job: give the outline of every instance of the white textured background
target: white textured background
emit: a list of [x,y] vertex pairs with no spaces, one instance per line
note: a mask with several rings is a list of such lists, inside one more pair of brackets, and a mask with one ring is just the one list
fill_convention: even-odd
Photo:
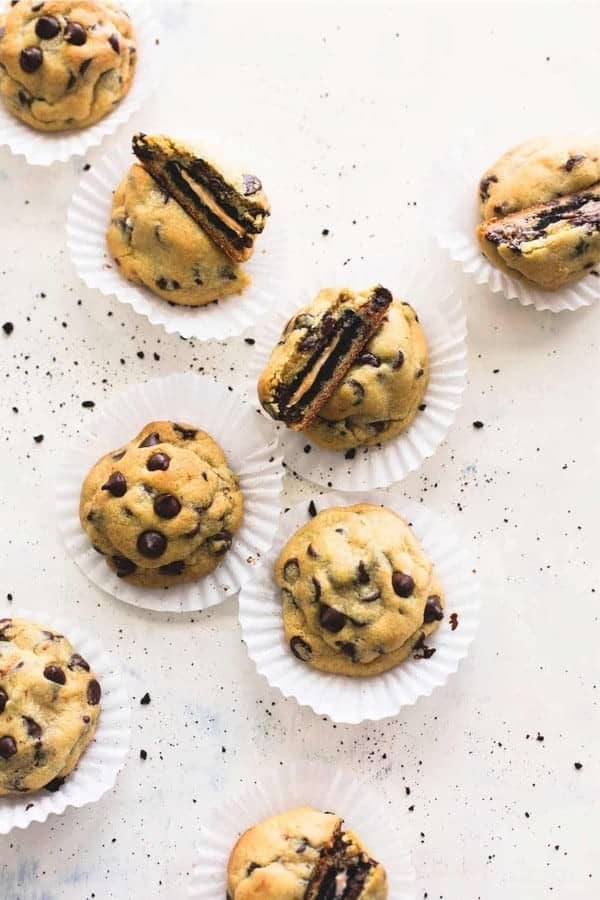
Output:
[[[126,384],[173,371],[200,371],[241,387],[252,348],[236,337],[225,347],[169,338],[114,302],[81,288],[65,253],[64,226],[67,202],[82,172],[83,160],[49,170],[34,170],[0,149],[1,318],[15,323],[13,336],[0,335],[2,375],[2,575],[0,615],[31,607],[51,623],[54,608],[75,614],[121,657],[134,706],[133,747],[115,790],[96,805],[0,839],[0,900],[146,900],[184,897],[202,814],[263,769],[317,756],[348,768],[380,789],[381,804],[408,820],[418,877],[417,897],[432,900],[592,900],[600,895],[597,842],[600,825],[598,736],[598,342],[600,307],[555,317],[536,313],[475,287],[445,260],[429,237],[453,184],[439,172],[448,151],[459,149],[476,182],[481,167],[516,141],[544,131],[596,126],[599,11],[597,4],[443,5],[212,4],[163,0],[158,9],[165,27],[162,91],[134,127],[244,133],[244,156],[268,146],[278,163],[260,175],[287,181],[290,223],[301,268],[340,262],[359,253],[396,253],[399,266],[414,261],[462,294],[469,312],[471,373],[468,395],[447,443],[401,490],[451,518],[476,550],[484,595],[482,627],[470,657],[450,684],[393,721],[356,727],[334,726],[283,700],[258,679],[240,641],[235,601],[203,615],[178,617],[140,612],[105,597],[86,581],[58,544],[53,513],[54,471],[60,448],[84,430],[106,397]],[[288,480],[286,501],[312,496],[311,487]],[[81,409],[83,400],[95,400],[96,410]],[[153,702],[138,705],[147,690]]]

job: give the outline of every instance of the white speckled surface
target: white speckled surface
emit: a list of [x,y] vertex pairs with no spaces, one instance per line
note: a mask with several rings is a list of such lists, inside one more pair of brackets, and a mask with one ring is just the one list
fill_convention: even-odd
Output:
[[[519,139],[551,129],[589,128],[597,105],[597,5],[304,5],[211,4],[171,1],[158,6],[168,41],[162,93],[133,124],[142,129],[231,131],[243,135],[250,159],[271,152],[272,167],[259,173],[286,183],[300,266],[337,264],[362,252],[397,254],[399,264],[416,262],[463,293],[470,326],[470,388],[446,443],[401,489],[454,520],[475,552],[483,590],[482,626],[469,657],[447,685],[388,723],[335,727],[268,689],[256,675],[240,641],[235,600],[200,615],[152,615],[101,595],[64,553],[54,527],[54,482],[60,448],[87,427],[108,395],[128,383],[175,371],[200,371],[242,388],[252,349],[240,336],[226,345],[187,342],[151,327],[127,308],[82,287],[66,258],[64,224],[69,198],[82,174],[83,160],[42,172],[0,150],[0,202],[2,206],[1,320],[15,323],[11,337],[1,332],[2,560],[0,616],[27,606],[51,621],[53,609],[77,615],[122,661],[134,707],[132,750],[115,789],[95,805],[0,839],[0,899],[10,900],[150,900],[184,896],[204,812],[268,768],[318,758],[351,769],[380,791],[381,803],[407,820],[418,875],[416,900],[595,900],[600,893],[596,846],[599,827],[597,464],[600,442],[597,418],[599,307],[564,314],[538,313],[475,286],[450,263],[428,236],[433,220],[427,216],[453,187],[435,176],[448,146],[491,158]],[[286,503],[311,497],[315,489],[288,478]],[[92,166],[117,138],[86,158]],[[147,690],[153,702],[138,704]]]

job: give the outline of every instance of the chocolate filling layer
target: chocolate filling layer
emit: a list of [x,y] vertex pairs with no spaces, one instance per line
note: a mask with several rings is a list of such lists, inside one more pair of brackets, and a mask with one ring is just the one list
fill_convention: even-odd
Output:
[[[190,186],[181,173],[181,168],[179,164],[173,161],[166,164],[164,168],[167,176],[176,186],[178,190],[191,200],[197,208],[201,210],[203,216],[217,229],[226,234],[229,242],[238,249],[252,246],[253,242],[251,237],[247,235],[240,235],[207,206]],[[189,170],[185,169],[187,176],[191,177]],[[237,216],[230,216],[238,221]]]
[[305,900],[358,900],[361,896],[368,874],[376,864],[366,853],[349,855],[349,849],[341,832],[336,837],[333,845],[322,851],[320,860],[305,893]]
[[515,252],[521,252],[521,244],[547,236],[548,227],[558,222],[564,222],[573,227],[584,227],[587,234],[600,230],[600,194],[586,191],[572,195],[565,200],[554,200],[542,206],[534,213],[526,213],[520,217],[511,217],[488,226],[485,236],[488,241],[496,245],[505,245]]

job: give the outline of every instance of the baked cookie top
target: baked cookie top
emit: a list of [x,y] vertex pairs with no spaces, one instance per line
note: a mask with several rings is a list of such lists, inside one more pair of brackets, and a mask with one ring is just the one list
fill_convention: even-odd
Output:
[[329,399],[306,430],[306,434],[319,445],[333,449],[343,449],[379,443],[394,436],[409,427],[418,411],[427,389],[429,369],[426,339],[417,315],[408,303],[394,299],[382,323],[348,371]]
[[207,574],[217,566],[231,546],[234,535],[240,527],[243,514],[243,501],[237,478],[228,466],[225,454],[210,435],[187,423],[159,421],[150,423],[126,446],[108,453],[95,464],[83,484],[80,503],[81,523],[96,550],[106,556],[107,562],[119,576],[135,584],[162,586],[194,580]]
[[301,430],[311,422],[330,397],[371,336],[381,323],[392,301],[392,294],[379,284],[357,293],[349,288],[323,288],[312,301],[297,312],[287,324],[258,382],[258,397],[266,412],[273,418],[282,420],[292,429]]
[[136,63],[136,46],[132,24],[126,12],[110,0],[17,0],[0,19],[0,93],[12,113],[38,130],[61,130],[85,127],[97,121],[109,112],[128,90]]
[[583,139],[571,137],[560,138],[540,137],[523,143],[510,150],[483,174],[479,184],[480,211],[484,221],[515,212],[588,188],[600,180],[600,144]]
[[325,897],[340,900],[386,900],[388,894],[386,873],[382,866],[373,860],[354,834],[343,830],[343,819],[332,813],[322,813],[307,805],[272,817],[252,827],[243,834],[234,847],[229,860],[227,876],[227,900],[317,900]]
[[100,712],[101,688],[97,678],[86,660],[80,656],[65,637],[30,621],[17,618],[2,618],[0,622],[0,796],[35,791],[70,773],[93,736]]
[[109,251],[125,277],[130,281],[143,284],[156,294],[169,302],[181,305],[202,306],[224,297],[241,292],[252,281],[244,270],[225,255],[174,199],[170,197],[141,165],[135,163],[115,190],[107,239]]
[[298,530],[285,545],[275,564],[275,580],[282,592],[284,629],[291,650],[297,658],[323,671],[349,675],[377,674],[394,666],[406,658],[420,641],[437,628],[443,616],[444,599],[432,565],[407,524],[393,511],[367,503],[325,509]]

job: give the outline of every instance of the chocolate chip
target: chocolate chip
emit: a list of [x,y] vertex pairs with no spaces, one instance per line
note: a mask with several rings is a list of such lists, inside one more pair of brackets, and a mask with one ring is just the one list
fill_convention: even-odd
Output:
[[57,36],[60,31],[60,22],[53,16],[42,16],[36,21],[35,32],[38,37],[43,40],[49,40]]
[[91,58],[84,60],[81,64],[79,70],[80,75],[83,77],[85,73],[91,64],[92,62],[92,58]]
[[291,558],[284,563],[283,570],[283,576],[285,580],[290,583],[294,583],[300,576],[300,568],[298,558]]
[[71,656],[67,667],[71,670],[78,668],[82,669],[89,672],[90,671],[90,667],[86,660],[79,654],[75,653]]
[[441,604],[440,597],[436,595],[429,596],[426,602],[424,614],[424,623],[428,624],[433,622],[442,620],[444,616]]
[[27,716],[23,716],[23,720],[27,731],[27,734],[31,737],[38,739],[42,736],[42,729],[38,723],[33,719]]
[[160,276],[155,282],[159,289],[166,291],[178,290],[181,286],[179,282],[175,279],[169,279],[164,276]]
[[170,457],[163,453],[156,453],[149,457],[147,464],[148,470],[153,471],[160,470],[164,471],[168,469],[170,464]]
[[45,667],[43,674],[46,679],[56,684],[63,685],[66,683],[66,676],[64,670],[58,666],[54,665],[50,665]]
[[390,291],[381,285],[377,285],[373,292],[372,297],[374,304],[378,309],[386,308],[393,302],[393,297]]
[[319,554],[316,552],[312,544],[313,543],[310,543],[307,548],[307,554],[312,558],[317,558]]
[[359,597],[361,601],[367,603],[375,602],[381,598],[381,592],[377,589]]
[[120,44],[118,36],[115,32],[109,37],[108,41],[115,53],[120,54]]
[[317,579],[313,577],[312,579],[312,583],[315,591],[315,595],[314,600],[316,602],[320,599],[321,595],[321,587],[320,583]]
[[336,633],[342,630],[346,623],[346,616],[337,610],[325,604],[322,604],[319,616],[319,621],[323,628],[332,633]]
[[311,517],[315,517],[317,514],[317,510],[314,501],[311,500],[308,506],[308,510],[309,514]]
[[48,782],[44,787],[44,789],[52,793],[56,792],[64,785],[65,781],[65,777],[57,777]]
[[359,356],[356,360],[356,365],[369,365],[375,367],[379,367],[381,364],[381,360],[374,354],[369,352],[365,352]]
[[310,645],[299,636],[294,636],[290,642],[290,648],[294,655],[300,660],[306,662],[310,661],[312,658],[312,649]]
[[369,574],[365,565],[363,561],[359,561],[357,578],[358,584],[365,584],[369,582],[370,578]]
[[339,642],[338,645],[342,653],[350,658],[353,662],[357,662],[357,648],[355,644],[351,642]]
[[85,44],[87,40],[87,34],[85,29],[81,24],[74,22],[69,22],[64,33],[64,40],[73,45],[80,46]]
[[8,701],[8,696],[4,689],[0,688],[0,714],[3,713],[5,708]]
[[140,534],[137,540],[137,549],[140,554],[146,558],[155,559],[159,557],[165,552],[167,545],[167,538],[161,533],[154,530],[146,530]]
[[354,448],[350,448],[345,452],[344,457],[347,460],[353,460],[355,457],[356,453],[356,449]]
[[112,560],[116,567],[117,571],[117,576],[122,578],[130,575],[137,570],[137,565],[132,560],[120,555],[113,555]]
[[353,398],[352,405],[355,406],[359,405],[363,401],[365,394],[364,387],[356,379],[352,379],[352,378],[347,380],[346,384],[349,386],[352,391],[354,396]]
[[24,72],[31,74],[38,70],[41,66],[43,61],[43,55],[40,48],[36,46],[32,46],[22,50],[20,54],[20,65]]
[[17,753],[17,748],[16,744],[13,738],[7,735],[0,738],[0,756],[4,759],[8,759]]
[[564,165],[565,170],[570,173],[577,164],[585,159],[585,155],[576,155],[569,157]]
[[153,507],[156,514],[160,517],[166,519],[171,519],[177,516],[181,509],[181,503],[173,494],[165,493],[157,496],[154,501]]
[[88,683],[87,690],[87,698],[88,704],[94,706],[99,704],[102,694],[101,687],[97,680],[93,679]]
[[115,497],[121,497],[127,492],[127,483],[123,474],[117,471],[112,473],[101,489],[110,492]]
[[242,174],[243,188],[243,194],[246,196],[256,193],[262,189],[262,184],[260,180],[257,176],[250,174]]
[[126,449],[124,449],[112,455],[112,460],[115,461],[119,461],[124,457],[126,453]]
[[405,598],[409,597],[413,593],[415,586],[414,580],[411,576],[399,571],[395,571],[392,576],[392,585],[395,592],[398,596]]
[[232,544],[232,536],[228,531],[224,530],[208,538],[207,541],[207,545],[210,552],[215,555],[222,555],[228,551]]
[[402,367],[405,358],[403,351],[399,349],[397,353],[396,359],[392,365],[392,368],[396,370]]
[[153,446],[161,442],[161,438],[157,432],[151,432],[142,442],[139,446],[141,448],[145,448]]
[[420,379],[424,374],[424,370],[423,368],[419,368],[416,372],[415,374],[415,378],[418,379]]
[[486,177],[481,180],[479,188],[480,196],[481,200],[486,200],[489,196],[489,186],[493,183],[498,183],[498,177],[493,174]]
[[171,576],[178,576],[182,574],[185,568],[185,564],[184,560],[177,560],[167,564],[159,567],[159,572],[164,575]]
[[198,432],[197,429],[190,428],[186,428],[176,423],[173,423],[173,429],[185,440],[192,440],[196,438]]

